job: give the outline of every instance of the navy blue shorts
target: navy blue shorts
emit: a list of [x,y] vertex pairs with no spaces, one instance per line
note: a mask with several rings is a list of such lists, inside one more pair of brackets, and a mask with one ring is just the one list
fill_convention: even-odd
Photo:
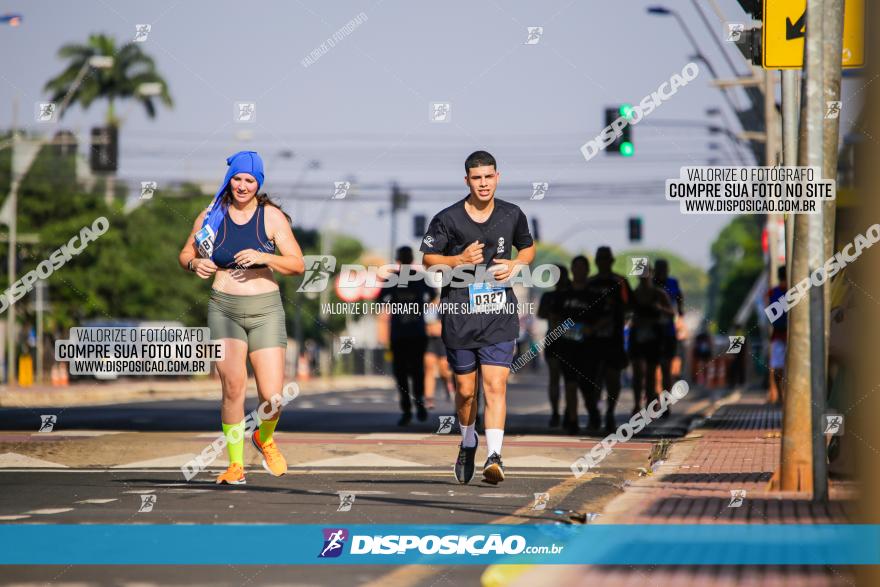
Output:
[[474,372],[478,365],[495,365],[510,368],[513,360],[516,346],[514,340],[489,345],[475,349],[452,349],[447,347],[446,352],[449,365],[456,374],[466,374]]

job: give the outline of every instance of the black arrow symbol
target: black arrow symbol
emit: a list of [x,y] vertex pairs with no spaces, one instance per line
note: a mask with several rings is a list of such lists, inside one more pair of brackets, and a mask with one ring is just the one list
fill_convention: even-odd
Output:
[[805,37],[805,29],[806,23],[805,19],[806,15],[806,10],[795,23],[791,22],[790,18],[786,18],[786,40],[791,40]]

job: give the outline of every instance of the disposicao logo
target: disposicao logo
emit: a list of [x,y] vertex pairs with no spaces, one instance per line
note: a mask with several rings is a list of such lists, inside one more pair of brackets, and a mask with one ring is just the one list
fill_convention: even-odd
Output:
[[349,535],[348,530],[340,528],[325,528],[323,531],[324,538],[323,547],[317,558],[333,558],[338,557],[342,554],[344,545]]

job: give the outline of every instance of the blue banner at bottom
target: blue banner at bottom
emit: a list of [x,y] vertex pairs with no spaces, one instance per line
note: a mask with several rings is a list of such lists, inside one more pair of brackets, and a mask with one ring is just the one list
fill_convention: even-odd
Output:
[[574,564],[625,565],[880,565],[880,525],[601,525],[285,525],[47,525],[11,524],[0,526],[0,564],[9,565],[148,565],[270,564],[275,565],[332,564],[398,565],[403,564]]

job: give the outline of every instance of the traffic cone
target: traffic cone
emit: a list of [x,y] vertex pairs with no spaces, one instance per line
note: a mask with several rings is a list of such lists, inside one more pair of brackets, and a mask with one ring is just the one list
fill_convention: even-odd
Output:
[[64,387],[68,386],[69,382],[68,371],[66,362],[59,365],[61,380],[61,386]]
[[310,379],[309,364],[307,357],[305,355],[301,355],[298,359],[297,366],[297,379],[301,381],[306,381]]

